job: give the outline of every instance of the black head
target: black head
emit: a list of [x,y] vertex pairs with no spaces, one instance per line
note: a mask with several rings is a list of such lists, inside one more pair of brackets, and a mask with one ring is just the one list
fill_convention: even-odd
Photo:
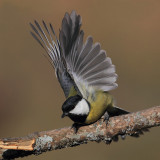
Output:
[[68,116],[68,113],[72,110],[74,109],[78,102],[82,100],[82,97],[78,95],[70,97],[64,102],[64,104],[62,106],[62,112],[63,110],[62,118],[65,118],[63,117]]

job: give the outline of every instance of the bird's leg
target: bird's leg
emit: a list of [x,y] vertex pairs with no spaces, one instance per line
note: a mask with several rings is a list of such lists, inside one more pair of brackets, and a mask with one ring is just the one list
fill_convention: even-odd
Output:
[[81,125],[77,123],[73,123],[72,128],[71,126],[71,130],[73,128],[75,135],[78,131],[78,129],[83,125]]
[[[104,120],[107,126],[108,122],[108,121],[110,117],[107,111],[106,111],[104,115],[104,117],[103,122]],[[116,136],[111,139],[116,142],[118,141],[118,136]],[[126,136],[127,135],[123,134],[121,135],[120,135],[123,141],[126,137]]]
[[104,115],[104,119],[103,122],[104,120],[107,126],[109,118],[110,117],[107,111],[106,111]]

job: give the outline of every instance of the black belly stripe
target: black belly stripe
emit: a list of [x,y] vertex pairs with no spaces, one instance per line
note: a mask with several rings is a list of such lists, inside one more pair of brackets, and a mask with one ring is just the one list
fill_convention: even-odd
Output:
[[69,116],[74,122],[79,123],[84,123],[87,117],[87,115],[81,115],[69,114]]

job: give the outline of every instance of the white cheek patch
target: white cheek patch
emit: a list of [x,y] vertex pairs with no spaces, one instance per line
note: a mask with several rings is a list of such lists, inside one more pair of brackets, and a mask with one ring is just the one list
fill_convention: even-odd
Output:
[[78,103],[75,107],[74,109],[69,112],[70,113],[78,115],[88,115],[89,111],[89,106],[85,99],[82,99],[82,100],[78,102]]

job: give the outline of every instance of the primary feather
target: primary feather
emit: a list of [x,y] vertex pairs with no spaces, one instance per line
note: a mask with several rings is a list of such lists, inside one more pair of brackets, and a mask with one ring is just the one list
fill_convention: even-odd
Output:
[[[56,75],[60,83],[66,97],[68,97],[69,94],[72,87],[74,86],[74,82],[71,77],[68,73],[66,68],[64,59],[61,51],[60,44],[60,43],[56,36],[53,28],[51,24],[49,25],[50,29],[50,31],[44,21],[42,21],[45,31],[46,29],[47,34],[44,31],[37,21],[35,21],[35,27],[34,25],[30,23],[30,25],[35,33],[31,32],[32,35],[45,50],[46,51],[48,55],[51,60],[51,64],[53,65],[55,69]],[[48,34],[48,37],[47,35]]]
[[70,15],[66,13],[62,21],[62,24],[59,35],[59,41],[56,36],[53,28],[51,24],[49,29],[43,20],[42,22],[45,29],[47,33],[47,35],[37,21],[35,21],[35,26],[31,23],[32,30],[33,28],[34,33],[32,32],[33,37],[37,40],[40,45],[45,49],[49,56],[55,68],[58,79],[64,91],[66,97],[68,97],[70,92],[71,88],[74,88],[78,94],[82,95],[84,98],[88,99],[88,95],[94,95],[96,91],[100,90],[103,91],[109,91],[115,89],[117,86],[116,82],[117,76],[115,72],[115,67],[112,63],[111,59],[107,57],[106,52],[102,50],[99,43],[93,44],[93,39],[90,35],[87,39],[85,43],[83,43],[83,38],[84,34],[83,30],[80,29],[81,25],[81,18],[74,10]]

